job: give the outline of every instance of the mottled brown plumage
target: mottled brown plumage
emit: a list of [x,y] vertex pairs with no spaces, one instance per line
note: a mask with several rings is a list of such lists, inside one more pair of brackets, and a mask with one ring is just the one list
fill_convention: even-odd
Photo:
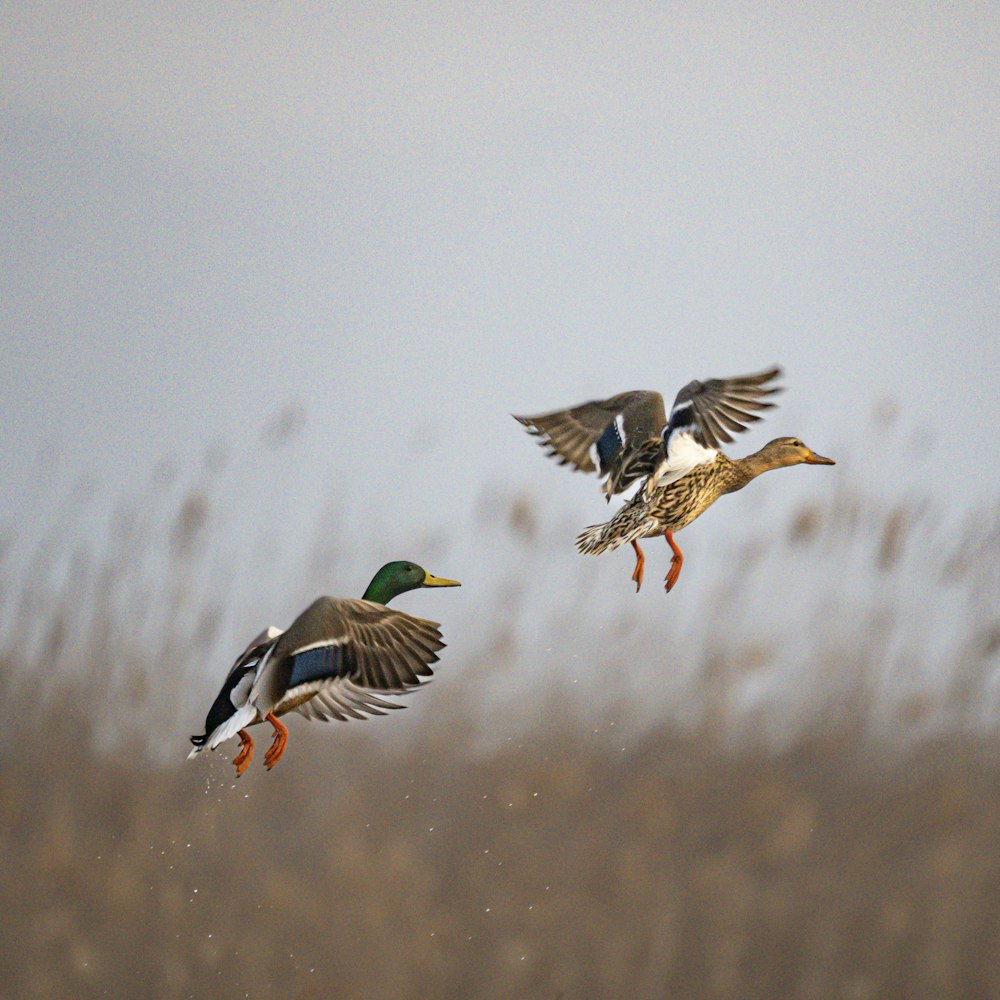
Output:
[[642,553],[637,544],[639,539],[664,535],[673,550],[672,570],[667,579],[669,592],[675,582],[683,558],[671,535],[690,524],[721,496],[741,489],[764,471],[799,464],[815,464],[834,465],[834,461],[814,453],[798,439],[785,437],[773,440],[756,453],[733,461],[719,451],[711,462],[697,466],[682,478],[660,487],[649,481],[608,522],[585,529],[577,539],[577,548],[581,553],[597,555],[631,542],[636,549],[637,567],[633,577],[639,589],[642,581]]

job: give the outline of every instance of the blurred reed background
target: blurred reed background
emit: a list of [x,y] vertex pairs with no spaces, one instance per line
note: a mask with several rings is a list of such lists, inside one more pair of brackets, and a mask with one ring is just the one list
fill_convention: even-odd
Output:
[[[11,998],[121,997],[556,998],[691,997],[789,998],[1000,997],[1000,753],[997,749],[1000,528],[995,507],[956,509],[927,495],[867,490],[845,474],[813,479],[808,499],[784,508],[772,492],[739,494],[735,531],[707,517],[681,538],[690,557],[676,593],[664,598],[651,563],[643,595],[630,594],[630,559],[617,553],[598,567],[572,553],[572,533],[589,521],[531,496],[486,488],[476,502],[472,543],[432,526],[424,537],[365,539],[362,517],[332,487],[306,552],[282,549],[278,506],[259,525],[248,526],[243,461],[216,447],[193,472],[161,462],[145,494],[122,500],[112,518],[80,534],[96,489],[84,482],[68,493],[43,541],[29,543],[8,523],[0,563],[2,726],[0,995]],[[186,765],[187,745],[235,652],[267,621],[282,625],[317,592],[358,593],[379,563],[394,556],[418,559],[435,573],[463,577],[466,589],[398,603],[443,623],[448,647],[432,684],[395,717],[329,727],[293,719],[289,753],[270,775],[256,763],[237,784],[225,751]],[[266,426],[257,446],[279,463],[296,442],[295,411]]]

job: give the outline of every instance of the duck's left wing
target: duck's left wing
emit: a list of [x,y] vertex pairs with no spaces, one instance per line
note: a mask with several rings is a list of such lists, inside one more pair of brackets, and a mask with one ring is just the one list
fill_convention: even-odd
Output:
[[758,411],[774,408],[767,398],[781,391],[781,387],[772,384],[783,372],[778,365],[767,370],[751,375],[703,381],[694,380],[681,389],[674,401],[669,420],[663,432],[663,453],[659,464],[647,484],[647,490],[677,481],[697,466],[714,460],[721,443],[731,443],[734,439],[731,434],[746,431],[749,424],[763,419]]
[[765,399],[781,391],[781,387],[770,384],[780,377],[782,370],[777,366],[765,371],[751,375],[721,379],[710,379],[704,382],[694,380],[680,390],[675,400],[664,436],[669,458],[671,436],[688,431],[702,447],[718,449],[721,443],[731,443],[734,439],[730,434],[746,431],[748,424],[763,419],[756,411],[773,408],[774,404]]

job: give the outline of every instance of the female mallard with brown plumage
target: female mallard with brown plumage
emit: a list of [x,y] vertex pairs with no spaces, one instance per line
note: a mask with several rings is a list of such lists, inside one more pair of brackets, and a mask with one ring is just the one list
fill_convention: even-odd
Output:
[[832,460],[816,454],[797,438],[785,437],[771,441],[755,454],[732,461],[719,448],[720,442],[732,443],[731,433],[747,430],[747,424],[760,420],[759,411],[774,407],[766,398],[781,390],[772,384],[782,372],[778,366],[756,375],[691,382],[678,393],[668,421],[660,393],[636,391],[533,417],[517,417],[562,464],[570,464],[575,470],[599,473],[608,500],[645,476],[644,484],[609,522],[587,528],[576,540],[579,552],[596,555],[630,542],[637,556],[633,578],[638,592],[643,580],[645,556],[637,541],[663,534],[672,551],[671,567],[664,584],[668,593],[676,583],[684,558],[672,535],[693,521],[723,494],[738,491],[763,472],[797,464],[835,464]]

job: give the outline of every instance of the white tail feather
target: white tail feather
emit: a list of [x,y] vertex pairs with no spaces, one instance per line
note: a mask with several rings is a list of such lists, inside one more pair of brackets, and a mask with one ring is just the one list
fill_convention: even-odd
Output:
[[246,704],[237,711],[213,732],[203,747],[196,749],[209,749],[213,750],[222,743],[236,735],[243,728],[255,721],[258,715],[256,707],[251,704]]

